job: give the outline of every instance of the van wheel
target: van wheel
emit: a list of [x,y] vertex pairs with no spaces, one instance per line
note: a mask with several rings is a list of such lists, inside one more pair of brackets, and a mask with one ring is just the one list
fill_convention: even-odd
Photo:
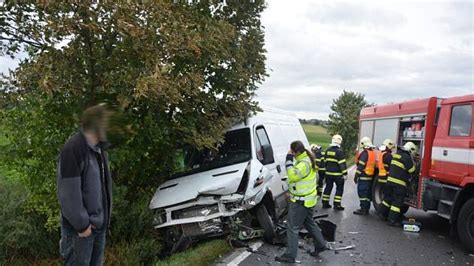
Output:
[[474,253],[474,198],[472,198],[465,202],[460,211],[458,216],[457,227],[458,236],[465,247],[470,253]]
[[276,237],[275,228],[274,224],[266,208],[263,204],[259,204],[256,208],[255,213],[258,221],[260,225],[264,231],[264,233],[263,237],[265,241],[271,244],[272,244],[275,237]]
[[375,179],[375,181],[372,187],[372,202],[375,209],[378,213],[381,213],[383,207],[382,202],[384,197],[383,190],[385,183],[378,182],[378,181],[380,178],[378,175]]

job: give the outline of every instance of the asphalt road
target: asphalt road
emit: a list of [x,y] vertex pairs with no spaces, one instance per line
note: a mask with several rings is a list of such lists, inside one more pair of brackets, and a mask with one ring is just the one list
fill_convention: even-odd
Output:
[[[389,227],[386,223],[376,216],[372,208],[370,216],[361,216],[353,215],[353,211],[357,209],[359,204],[356,187],[350,176],[345,185],[345,193],[342,201],[347,210],[340,212],[336,212],[332,210],[322,210],[319,203],[317,209],[318,214],[328,213],[330,218],[326,218],[337,224],[336,243],[340,246],[355,245],[355,249],[343,251],[327,251],[321,254],[319,258],[312,257],[306,252],[312,249],[311,241],[300,240],[305,245],[299,249],[297,260],[301,261],[301,265],[346,265],[361,264],[384,265],[474,265],[474,256],[464,251],[458,240],[449,236],[449,222],[433,214],[429,214],[419,210],[410,209],[406,215],[422,223],[422,231],[418,233],[405,232],[400,228]],[[240,263],[240,265],[260,265],[281,264],[273,260],[275,256],[284,252],[285,248],[267,244],[263,244],[257,252],[253,253]]]

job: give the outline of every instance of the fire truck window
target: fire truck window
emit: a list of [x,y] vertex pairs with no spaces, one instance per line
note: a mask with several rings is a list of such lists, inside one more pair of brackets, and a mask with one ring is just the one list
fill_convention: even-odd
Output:
[[471,136],[472,118],[472,105],[461,105],[459,106],[455,106],[452,108],[450,129],[449,132],[449,136]]

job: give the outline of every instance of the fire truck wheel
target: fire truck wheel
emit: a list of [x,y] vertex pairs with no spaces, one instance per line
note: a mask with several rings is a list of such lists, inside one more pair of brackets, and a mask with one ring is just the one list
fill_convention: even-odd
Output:
[[470,253],[474,253],[474,197],[465,202],[460,211],[458,217],[457,225],[457,229],[458,235],[461,241]]
[[406,205],[402,206],[400,210],[401,214],[406,214],[409,209],[409,205],[404,204]]
[[255,213],[258,221],[264,232],[264,233],[263,237],[265,241],[273,245],[273,241],[276,235],[275,227],[271,217],[268,212],[264,204],[259,204],[256,208]]
[[372,202],[374,207],[376,211],[380,213],[383,207],[382,206],[382,202],[384,195],[383,196],[383,191],[384,183],[378,182],[378,179],[381,178],[377,176],[374,183],[372,187]]

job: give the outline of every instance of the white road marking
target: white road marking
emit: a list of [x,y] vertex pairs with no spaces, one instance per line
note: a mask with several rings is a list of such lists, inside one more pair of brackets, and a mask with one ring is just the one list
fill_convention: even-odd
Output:
[[[230,266],[236,266],[240,264],[243,261],[253,253],[245,250],[231,261],[225,265]],[[263,242],[262,241],[258,241],[250,245],[250,247],[254,252],[258,250],[263,244]]]

